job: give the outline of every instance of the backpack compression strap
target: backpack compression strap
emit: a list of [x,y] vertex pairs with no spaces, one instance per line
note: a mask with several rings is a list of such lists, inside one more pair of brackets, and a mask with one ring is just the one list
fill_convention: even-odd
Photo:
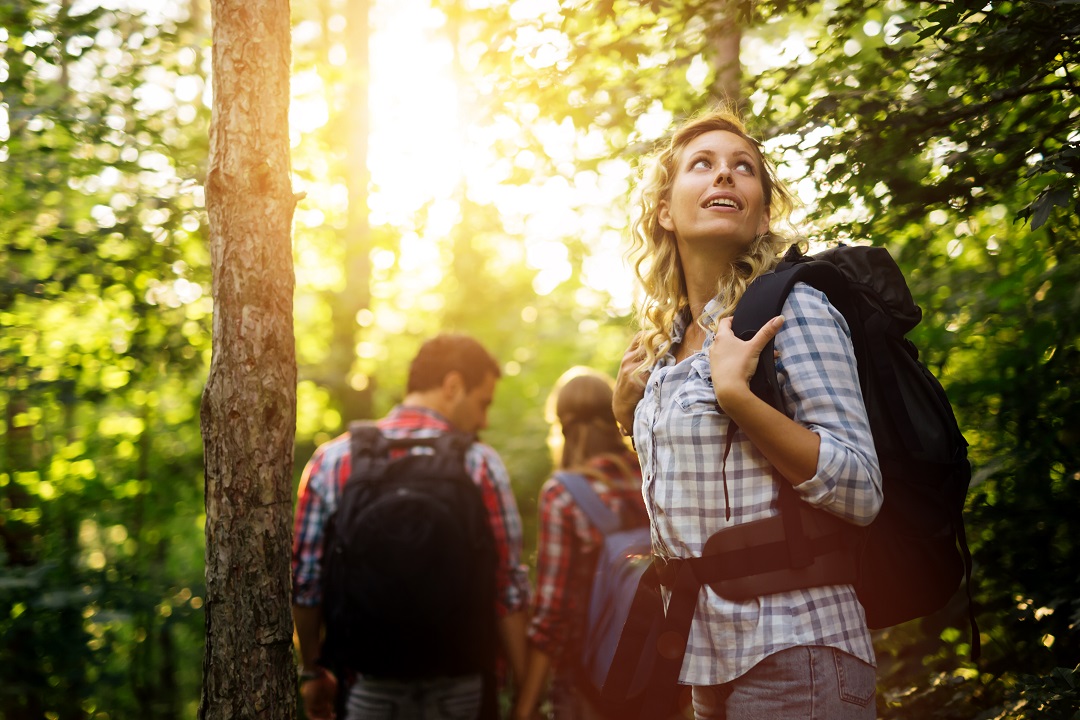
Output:
[[373,422],[365,421],[354,421],[349,424],[351,469],[348,482],[352,482],[356,479],[374,475],[371,471],[373,465],[386,462],[389,454],[389,442]]

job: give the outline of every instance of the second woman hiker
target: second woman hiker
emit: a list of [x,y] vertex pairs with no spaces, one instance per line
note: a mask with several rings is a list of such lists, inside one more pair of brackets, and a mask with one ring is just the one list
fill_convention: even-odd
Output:
[[[552,477],[542,487],[539,500],[540,518],[535,611],[528,630],[529,648],[527,668],[514,709],[514,719],[531,720],[540,717],[537,713],[548,677],[551,681],[551,695],[555,720],[609,720],[593,705],[580,674],[579,661],[591,585],[602,537],[562,483]],[[624,526],[646,524],[637,460],[618,431],[611,408],[612,380],[600,373],[576,367],[563,374],[548,400],[548,420],[553,424],[557,468],[583,474],[607,507],[623,520]]]

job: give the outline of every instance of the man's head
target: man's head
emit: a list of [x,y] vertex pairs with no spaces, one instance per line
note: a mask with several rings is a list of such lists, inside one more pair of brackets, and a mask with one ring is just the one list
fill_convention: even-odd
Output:
[[468,336],[457,334],[441,334],[427,341],[422,345],[410,366],[406,392],[406,404],[421,405],[435,410],[445,416],[456,429],[466,432],[475,432],[487,427],[487,411],[493,399],[495,384],[501,373],[497,361],[479,342]]

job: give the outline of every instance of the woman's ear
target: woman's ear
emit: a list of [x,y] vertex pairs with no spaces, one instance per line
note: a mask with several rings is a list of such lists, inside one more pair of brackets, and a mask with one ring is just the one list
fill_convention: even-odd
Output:
[[667,199],[661,200],[657,207],[657,219],[660,226],[669,232],[674,232],[675,227],[670,214],[670,205]]
[[769,208],[765,208],[762,212],[761,222],[759,222],[758,235],[763,235],[768,233],[770,228],[770,212]]

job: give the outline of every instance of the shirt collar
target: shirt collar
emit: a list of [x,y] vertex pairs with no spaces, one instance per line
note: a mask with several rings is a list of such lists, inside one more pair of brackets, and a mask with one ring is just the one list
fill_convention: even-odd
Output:
[[421,406],[412,405],[408,406],[399,404],[392,409],[388,416],[393,422],[411,426],[428,427],[445,431],[453,430],[451,423],[440,413],[433,409]]
[[[702,318],[706,329],[706,336],[703,346],[703,350],[707,350],[711,345],[714,339],[714,333],[712,329],[715,325],[721,308],[718,296],[713,298],[705,305]],[[689,324],[692,320],[689,306],[684,306],[677,314],[674,320],[672,330],[672,348],[682,341]],[[668,355],[671,355],[670,349]]]

